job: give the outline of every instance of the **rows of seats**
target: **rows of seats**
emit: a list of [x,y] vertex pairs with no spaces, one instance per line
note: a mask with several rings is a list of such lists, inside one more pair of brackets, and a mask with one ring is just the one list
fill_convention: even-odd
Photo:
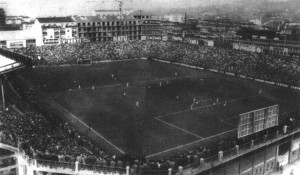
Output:
[[226,49],[218,47],[214,47],[202,46],[184,43],[157,41],[130,41],[126,42],[111,42],[89,43],[81,43],[52,46],[35,47],[19,49],[14,51],[32,57],[34,65],[51,65],[76,64],[81,60],[103,61],[106,60],[120,60],[143,57],[154,58],[189,64],[206,68],[232,72],[250,77],[283,83],[290,85],[299,86],[300,82],[300,59],[296,56],[291,56],[275,55],[254,53],[230,49]]
[[[116,169],[130,166],[132,172],[147,172],[165,170],[169,168],[178,169],[178,166],[186,166],[199,162],[201,158],[205,159],[215,155],[221,150],[225,151],[246,143],[255,138],[249,138],[242,141],[231,138],[218,141],[209,145],[179,153],[165,159],[159,160],[147,160],[143,157],[132,155],[113,155],[104,151],[98,144],[94,143],[74,129],[67,123],[63,122],[56,118],[51,118],[45,114],[36,109],[24,104],[19,100],[15,100],[11,97],[10,106],[6,109],[0,109],[0,142],[20,147],[27,155],[44,163],[58,162],[73,163],[77,161],[82,165],[93,165],[97,167]],[[56,46],[47,46],[19,49],[14,51],[31,56],[35,65],[41,65],[46,66],[50,65],[77,64],[77,61],[83,59],[90,59],[94,61],[113,60],[122,60],[143,57],[154,58],[193,65],[225,71],[228,71],[248,76],[290,84],[299,84],[300,80],[299,60],[295,57],[278,56],[252,53],[226,49],[171,42],[153,41],[131,41],[129,42],[87,43],[81,43]],[[18,88],[14,85],[22,96],[29,101],[34,99],[35,93],[32,89],[26,89]],[[294,124],[287,121],[280,124],[276,130],[281,130],[282,126],[288,124],[291,130]],[[19,111],[14,108],[12,104],[16,105]],[[264,132],[260,137],[264,137]],[[88,166],[82,166],[84,169]]]

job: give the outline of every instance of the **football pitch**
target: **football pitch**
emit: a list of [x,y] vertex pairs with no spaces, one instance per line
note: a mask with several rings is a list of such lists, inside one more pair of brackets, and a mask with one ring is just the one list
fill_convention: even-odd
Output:
[[233,133],[237,136],[238,119],[239,114],[269,106],[279,104],[279,113],[289,112],[299,108],[299,93],[288,89],[273,87],[252,81],[210,72],[192,69],[180,66],[157,62],[149,60],[131,60],[127,61],[94,64],[86,66],[40,67],[24,72],[23,76],[57,103],[75,116],[84,123],[91,126],[95,132],[123,152],[151,157],[174,151],[189,145],[199,146],[201,141],[226,133]]

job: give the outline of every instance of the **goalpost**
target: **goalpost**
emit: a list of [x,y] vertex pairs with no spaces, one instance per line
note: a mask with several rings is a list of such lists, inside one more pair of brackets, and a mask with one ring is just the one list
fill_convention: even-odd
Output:
[[77,62],[78,65],[83,64],[81,65],[86,64],[92,64],[92,59],[78,59]]
[[219,98],[205,99],[196,100],[195,97],[190,107],[191,110],[203,108],[208,108],[216,105],[219,104]]

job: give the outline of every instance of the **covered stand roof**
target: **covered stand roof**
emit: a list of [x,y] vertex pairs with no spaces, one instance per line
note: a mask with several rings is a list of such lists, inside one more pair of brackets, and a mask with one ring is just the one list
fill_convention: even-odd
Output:
[[33,66],[32,65],[32,61],[31,58],[26,56],[9,51],[4,49],[0,48],[0,75],[3,74],[14,71],[15,70],[24,68]]

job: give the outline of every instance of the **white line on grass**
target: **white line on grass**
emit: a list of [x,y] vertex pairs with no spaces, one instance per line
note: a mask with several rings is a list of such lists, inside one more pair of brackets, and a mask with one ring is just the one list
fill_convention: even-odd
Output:
[[232,130],[226,131],[222,133],[221,133],[208,137],[198,140],[197,140],[193,142],[182,145],[172,148],[168,149],[164,151],[159,152],[151,155],[146,156],[146,158],[150,158],[161,154],[165,153],[181,148],[194,144],[198,142],[206,140],[216,136],[224,134],[237,130],[238,129],[234,129]]
[[[54,100],[47,96],[47,95],[37,88],[34,88],[40,93],[49,100],[50,100],[52,104],[57,106],[62,110],[66,112],[72,117],[76,119],[81,123],[87,127],[88,128],[90,127],[84,122],[77,117],[69,111],[63,107],[59,104],[54,101]],[[92,132],[93,132],[98,136],[104,140],[109,144],[112,146],[121,153],[124,154],[126,153],[120,149],[111,142],[104,137],[100,134],[94,130],[92,128]],[[31,83],[26,80],[21,76],[18,77],[22,78],[20,79],[31,87],[34,87]]]
[[156,117],[155,119],[165,124],[177,129],[189,134],[201,139],[204,137],[200,137],[200,136],[188,131],[174,125],[164,121]]
[[[134,85],[143,83],[154,82],[158,82],[164,80],[180,79],[183,78],[202,78],[199,76],[183,76],[179,77],[173,76],[175,77],[161,77],[155,78],[151,80],[140,81],[134,82],[129,82],[129,85]],[[109,87],[122,86],[126,86],[127,83],[119,83],[115,84],[112,84],[100,86],[95,86],[95,89],[107,88]],[[78,88],[66,90],[58,91],[55,92],[62,92],[71,91],[69,90],[74,91],[87,90],[92,89],[92,85],[91,87]]]
[[[170,116],[173,115],[187,112],[192,111],[197,111],[198,109],[202,109],[215,106],[216,105],[204,105],[206,106],[195,107],[197,108],[190,109],[179,111],[172,113],[161,115],[157,116],[157,118],[161,118],[166,116]],[[237,99],[231,99],[233,100],[219,102],[217,105],[221,105],[225,103],[225,102],[228,103],[242,100],[244,99],[257,97],[259,95],[252,95],[254,96],[245,97]]]
[[[57,103],[53,100],[47,96],[49,99],[50,100],[55,104],[61,108],[63,110],[70,114],[70,116],[71,116],[76,119],[81,123],[87,127],[88,128],[90,127],[84,122],[77,117],[66,109],[59,104]],[[121,150],[121,149],[116,146],[111,142],[104,137],[100,134],[94,130],[92,129],[91,131],[93,132],[108,143],[120,152],[120,153],[125,154],[125,152]]]

